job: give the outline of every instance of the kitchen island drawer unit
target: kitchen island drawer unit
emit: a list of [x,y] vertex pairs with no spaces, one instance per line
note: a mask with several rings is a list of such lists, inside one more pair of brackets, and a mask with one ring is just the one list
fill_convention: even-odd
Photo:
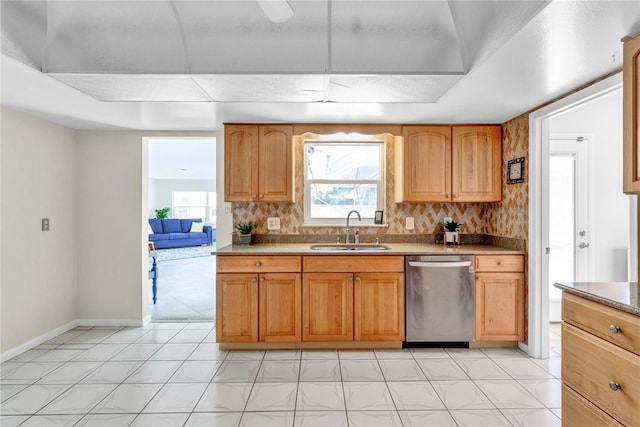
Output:
[[[640,426],[640,356],[639,356],[564,322],[562,332],[562,380],[564,384],[572,389],[624,425],[633,426]],[[574,422],[568,418],[567,424]]]
[[299,342],[301,338],[301,256],[218,256],[216,282],[216,342],[225,343],[288,342]]
[[525,308],[524,303],[525,296],[524,255],[476,255],[475,260],[476,269],[475,280],[475,314],[476,318],[475,341],[524,341]]
[[634,315],[567,293],[563,293],[562,314],[564,322],[568,323],[640,356],[640,318]]
[[303,341],[402,341],[404,337],[404,257],[399,256],[304,256],[303,264]]

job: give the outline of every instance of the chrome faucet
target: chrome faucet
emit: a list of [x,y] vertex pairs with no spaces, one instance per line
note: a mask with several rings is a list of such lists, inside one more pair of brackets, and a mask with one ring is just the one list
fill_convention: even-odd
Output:
[[355,210],[351,210],[348,214],[346,219],[345,238],[345,244],[347,245],[351,243],[350,240],[350,227],[349,223],[351,214],[355,213],[357,216],[359,221],[361,221],[361,217],[359,213]]

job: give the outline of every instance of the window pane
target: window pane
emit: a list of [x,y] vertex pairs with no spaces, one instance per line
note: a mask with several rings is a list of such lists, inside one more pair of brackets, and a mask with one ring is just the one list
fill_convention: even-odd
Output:
[[380,179],[380,155],[383,144],[320,144],[306,143],[307,155],[307,178],[312,179],[352,180],[363,179]]
[[173,202],[174,206],[206,206],[206,192],[173,192]]
[[343,218],[353,209],[357,210],[363,218],[373,218],[377,205],[377,184],[311,184],[310,215],[311,218]]

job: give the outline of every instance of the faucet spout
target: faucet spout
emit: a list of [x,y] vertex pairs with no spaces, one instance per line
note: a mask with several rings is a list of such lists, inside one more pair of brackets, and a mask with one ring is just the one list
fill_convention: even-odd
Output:
[[350,227],[349,223],[350,221],[350,217],[354,212],[357,216],[359,221],[361,221],[361,217],[359,213],[355,210],[351,210],[348,214],[346,219],[345,238],[345,244],[350,244]]

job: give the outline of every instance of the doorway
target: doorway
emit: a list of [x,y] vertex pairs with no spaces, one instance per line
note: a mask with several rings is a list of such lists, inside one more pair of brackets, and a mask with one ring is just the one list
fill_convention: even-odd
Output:
[[592,280],[589,267],[590,244],[588,240],[591,234],[589,219],[589,155],[592,139],[581,136],[574,137],[569,135],[553,135],[549,142],[549,189],[547,201],[549,222],[547,235],[548,241],[545,251],[548,255],[546,266],[549,290],[549,322],[561,322],[561,300],[562,292],[554,286],[554,282],[580,282]]
[[157,209],[169,208],[169,218],[183,228],[182,220],[193,219],[204,224],[195,231],[209,237],[206,245],[198,239],[197,244],[188,244],[192,237],[182,229],[172,234],[181,240],[174,245],[161,239],[155,244],[159,272],[157,302],[148,299],[148,311],[152,321],[160,322],[181,321],[213,321],[215,316],[215,257],[210,254],[215,250],[217,221],[216,160],[216,137],[202,138],[164,138],[148,138],[148,202],[149,218],[155,218]]
[[[593,135],[591,143],[593,148],[588,174],[590,211],[588,222],[592,224],[583,241],[577,240],[576,246],[583,242],[588,245],[590,281],[626,281],[629,277],[629,271],[637,271],[637,259],[629,258],[628,253],[637,253],[637,235],[632,233],[630,207],[635,201],[635,197],[622,195],[622,104],[621,100],[622,74],[618,73],[554,103],[533,112],[529,116],[529,259],[529,342],[523,346],[530,356],[538,358],[547,358],[549,354],[549,303],[550,293],[547,257],[549,222],[549,211],[546,202],[550,189],[549,176],[550,142],[553,133],[574,133],[578,130]],[[614,218],[613,213],[622,215]]]

